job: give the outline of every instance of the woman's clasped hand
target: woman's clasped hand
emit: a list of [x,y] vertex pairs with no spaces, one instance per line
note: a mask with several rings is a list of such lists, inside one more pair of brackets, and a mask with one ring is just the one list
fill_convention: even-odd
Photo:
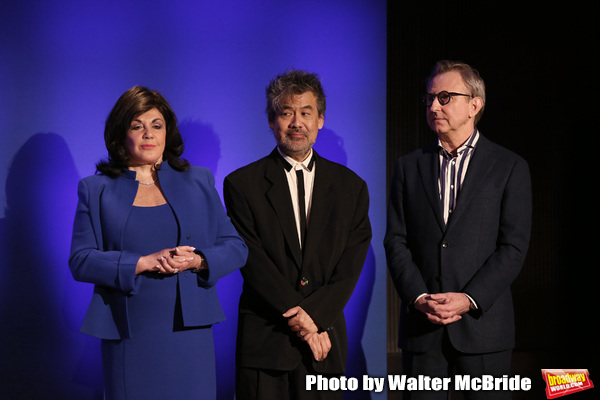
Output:
[[166,249],[144,256],[140,257],[136,267],[136,273],[151,272],[157,272],[163,274],[175,274],[189,269],[194,270],[199,270],[201,266],[202,262],[201,256],[195,253],[195,248],[190,246],[179,246],[174,248]]

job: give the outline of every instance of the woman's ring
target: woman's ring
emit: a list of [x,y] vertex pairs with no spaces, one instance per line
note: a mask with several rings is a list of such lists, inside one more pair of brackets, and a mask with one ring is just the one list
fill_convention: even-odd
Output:
[[177,268],[175,268],[174,271],[175,274],[179,272],[179,269]]

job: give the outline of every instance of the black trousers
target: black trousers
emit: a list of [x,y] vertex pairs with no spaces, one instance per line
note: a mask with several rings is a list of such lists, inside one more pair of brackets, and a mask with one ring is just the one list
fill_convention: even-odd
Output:
[[[492,353],[474,354],[460,353],[452,345],[444,328],[444,335],[434,348],[426,352],[422,353],[403,351],[402,355],[403,361],[403,374],[412,377],[423,376],[445,378],[452,378],[456,375],[468,375],[472,377],[480,377],[484,375],[490,375],[494,377],[510,376],[510,370],[512,350],[508,350]],[[511,399],[511,391],[480,391],[461,391],[462,396],[466,399]],[[437,400],[448,399],[447,391],[407,391],[403,391],[403,400],[419,400],[426,399]],[[454,389],[454,379],[449,387]]]
[[238,368],[236,379],[236,400],[327,400],[331,399],[341,400],[343,395],[342,390],[330,391],[322,391],[316,390],[314,385],[312,390],[306,390],[306,379],[307,375],[322,375],[328,378],[338,378],[340,375],[330,375],[320,374],[309,370],[302,361],[295,370],[289,371],[269,370],[249,368]]

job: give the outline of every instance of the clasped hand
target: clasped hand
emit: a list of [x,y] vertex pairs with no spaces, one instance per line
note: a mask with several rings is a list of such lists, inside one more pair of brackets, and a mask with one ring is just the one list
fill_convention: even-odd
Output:
[[457,321],[461,319],[463,314],[469,311],[471,306],[470,300],[464,293],[448,292],[449,293],[428,294],[421,297],[414,303],[415,308],[425,314],[430,322],[435,324],[446,325]]
[[196,269],[200,267],[201,257],[194,253],[195,248],[190,246],[179,246],[171,249],[164,249],[158,252],[145,256],[139,258],[136,268],[136,274],[144,272],[157,272],[163,274],[174,274],[189,269]]
[[288,325],[293,332],[308,344],[316,361],[321,361],[327,357],[327,355],[331,348],[331,342],[327,331],[319,332],[318,328],[310,316],[301,307],[297,306],[287,311],[283,315],[284,318],[288,318]]

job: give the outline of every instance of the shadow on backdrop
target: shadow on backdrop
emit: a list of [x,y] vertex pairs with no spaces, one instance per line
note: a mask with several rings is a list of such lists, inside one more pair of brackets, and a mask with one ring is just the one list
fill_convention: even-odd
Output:
[[[363,337],[369,306],[371,301],[375,278],[376,265],[374,253],[371,245],[360,277],[351,298],[345,308],[345,315],[348,334],[348,356],[346,372],[346,376],[359,378],[360,383],[363,375],[368,375],[365,356],[361,341]],[[344,147],[344,139],[329,129],[323,127],[319,132],[314,148],[319,155],[331,161],[347,166],[347,157]],[[370,391],[357,390],[344,392],[344,399],[370,399]]]
[[[102,398],[102,378],[98,339],[80,333],[79,328],[91,295],[91,285],[74,282],[67,265],[73,216],[76,205],[76,187],[80,178],[65,140],[59,134],[41,133],[31,137],[16,154],[8,172],[6,187],[7,208],[0,224],[0,253],[4,256],[0,278],[0,333],[0,375],[1,399],[65,399],[98,400]],[[235,341],[237,325],[237,306],[242,284],[241,274],[235,273],[219,281],[219,297],[229,321],[214,326],[219,399],[234,399]],[[358,377],[367,373],[361,342],[375,277],[375,259],[370,247],[363,272],[346,310],[349,346],[347,375]],[[186,144],[185,156],[192,164],[206,166],[216,173],[220,156],[220,139],[208,124],[187,120],[179,125]],[[346,157],[342,139],[330,130],[323,129],[314,148],[324,157],[345,165]],[[369,398],[368,392],[345,392],[345,399]]]
[[[219,299],[226,316],[227,320],[213,326],[215,349],[217,385],[217,399],[222,400],[229,400],[234,398],[235,388],[235,352],[237,321],[238,302],[242,287],[242,278],[240,273],[237,271],[219,280],[217,287]],[[183,157],[193,165],[208,167],[216,176],[221,153],[220,139],[210,124],[204,123],[198,120],[186,119],[179,122],[179,127],[185,146]],[[216,188],[218,192],[220,188]]]
[[214,175],[216,175],[219,161],[221,157],[221,151],[220,138],[214,131],[211,125],[202,122],[198,120],[189,119],[185,119],[179,122],[179,129],[184,142],[185,147],[183,157],[189,161],[192,165],[202,166],[210,169]]
[[64,139],[59,135],[52,133],[40,133],[32,136],[15,155],[7,175],[6,188],[7,206],[4,219],[0,221],[0,250],[3,260],[0,266],[0,369],[1,398],[14,400],[27,399],[45,400],[102,399],[102,378],[97,340],[78,332],[91,295],[91,286],[78,283],[73,280],[67,265],[74,212],[76,205],[76,189],[79,178],[72,156]]

